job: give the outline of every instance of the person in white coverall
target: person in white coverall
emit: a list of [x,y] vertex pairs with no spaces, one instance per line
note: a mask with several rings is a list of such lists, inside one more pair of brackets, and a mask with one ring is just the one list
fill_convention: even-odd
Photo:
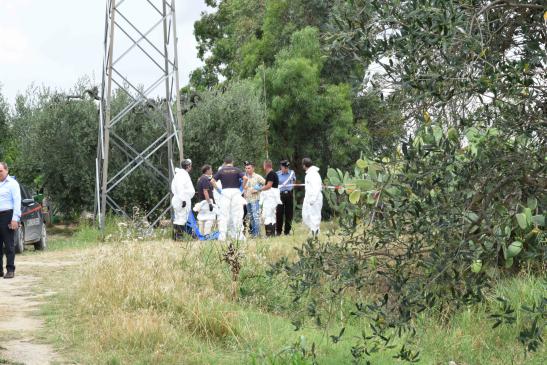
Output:
[[[212,177],[211,182],[215,189],[221,193],[218,202],[220,208],[219,215],[219,240],[224,241],[228,237],[238,240],[244,240],[243,227],[243,220],[245,200],[241,195],[240,186],[242,181],[244,187],[248,179],[243,172],[238,168],[233,166],[233,159],[229,158],[225,158],[223,167]],[[222,190],[219,189],[217,181],[222,182]]]
[[171,200],[171,204],[174,211],[174,215],[173,224],[174,232],[173,236],[174,240],[182,238],[182,233],[185,232],[185,227],[191,207],[191,200],[195,193],[195,189],[189,174],[192,168],[192,162],[190,159],[186,159],[181,162],[181,168],[175,168],[175,175],[171,183],[171,189],[173,196]]
[[203,175],[198,179],[197,186],[197,194],[198,200],[193,209],[197,214],[198,227],[201,234],[203,235],[207,235],[211,233],[218,213],[218,208],[215,203],[215,199],[213,191],[214,191],[213,187],[210,181],[212,178],[212,167],[209,165],[204,165],[201,170]]
[[266,174],[265,179],[265,185],[258,190],[261,192],[260,197],[260,204],[262,207],[262,216],[264,221],[266,236],[269,237],[275,236],[276,230],[276,210],[278,205],[282,203],[280,198],[279,185],[279,179],[277,174],[272,170],[272,163],[269,159],[263,162],[263,167]]
[[306,173],[305,180],[305,195],[302,208],[302,214],[303,222],[310,230],[311,236],[315,238],[319,234],[321,218],[321,212],[323,203],[322,188],[322,181],[319,172],[319,167],[313,166],[311,158],[304,158],[302,161],[303,167]]
[[195,204],[193,210],[197,213],[198,227],[202,235],[207,235],[211,233],[213,227],[216,220],[219,209],[214,203],[209,204],[205,199]]

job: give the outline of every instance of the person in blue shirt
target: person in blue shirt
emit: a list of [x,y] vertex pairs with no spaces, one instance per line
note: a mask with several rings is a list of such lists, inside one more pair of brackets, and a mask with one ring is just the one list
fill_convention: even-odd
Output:
[[[0,249],[3,252],[0,261],[1,265],[0,275],[7,279],[13,278],[15,270],[15,250],[14,233],[19,228],[21,215],[21,195],[19,185],[15,179],[9,176],[9,172],[8,165],[4,162],[0,162]],[[4,252],[8,261],[6,266],[7,272],[4,276],[3,256]]]
[[293,217],[293,207],[294,203],[293,190],[293,185],[296,181],[296,177],[294,171],[290,169],[290,163],[286,160],[282,160],[280,163],[281,167],[277,173],[279,180],[279,187],[282,204],[277,206],[276,215],[276,227],[277,235],[281,235],[282,231],[286,235],[290,234]]

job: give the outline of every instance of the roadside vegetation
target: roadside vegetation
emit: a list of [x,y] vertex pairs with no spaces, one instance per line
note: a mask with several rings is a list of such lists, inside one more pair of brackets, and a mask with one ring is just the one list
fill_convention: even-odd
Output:
[[[70,246],[77,247],[85,261],[58,274],[51,273],[47,281],[58,292],[44,309],[47,337],[56,343],[66,360],[89,364],[171,364],[175,363],[198,364],[209,363],[230,364],[328,364],[352,362],[352,338],[359,336],[366,319],[348,318],[335,313],[327,326],[319,326],[311,321],[295,332],[293,298],[287,277],[267,274],[281,257],[296,258],[294,247],[305,241],[306,235],[299,225],[295,236],[249,241],[239,246],[243,255],[236,300],[232,299],[230,267],[220,260],[227,247],[219,242],[173,242],[167,239],[145,240],[112,239],[110,243],[98,244],[91,228],[84,227],[69,238],[53,239],[52,246],[60,245],[60,250],[70,250]],[[517,316],[515,326],[491,329],[493,323],[488,313],[501,307],[496,297],[504,297],[512,307],[540,299],[547,287],[545,280],[531,275],[524,269],[512,278],[501,278],[487,294],[485,302],[478,306],[462,307],[451,319],[442,322],[442,313],[431,310],[415,320],[419,334],[415,340],[422,353],[420,363],[426,364],[455,362],[459,364],[542,364],[546,354],[544,346],[534,353],[525,354],[517,339],[518,332],[527,324],[524,318]],[[387,352],[380,352],[369,358],[372,364],[392,364],[397,361]],[[334,344],[332,337],[338,335],[342,327],[346,328],[342,338]],[[349,305],[356,297],[349,293],[345,299]]]

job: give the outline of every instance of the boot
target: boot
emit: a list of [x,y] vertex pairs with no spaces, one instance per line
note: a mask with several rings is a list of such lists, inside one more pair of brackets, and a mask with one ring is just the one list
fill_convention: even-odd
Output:
[[266,224],[268,225],[265,225],[265,229],[266,237],[270,237],[274,236],[274,231],[271,230],[275,230],[274,225],[270,224]]
[[183,233],[184,227],[180,225],[173,225],[173,240],[175,241],[183,239]]

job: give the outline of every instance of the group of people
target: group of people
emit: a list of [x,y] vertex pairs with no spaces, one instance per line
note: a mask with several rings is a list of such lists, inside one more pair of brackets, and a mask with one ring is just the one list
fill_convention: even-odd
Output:
[[[198,229],[203,236],[212,233],[215,222],[218,221],[218,239],[222,241],[228,239],[245,240],[245,222],[248,222],[248,231],[254,237],[260,236],[262,221],[264,225],[266,237],[290,233],[292,225],[294,205],[293,190],[295,186],[296,178],[294,171],[290,169],[290,163],[286,160],[281,161],[279,171],[275,172],[271,160],[263,161],[264,177],[255,172],[255,164],[246,160],[244,171],[234,165],[233,159],[227,157],[222,165],[214,175],[211,165],[204,165],[201,170],[202,174],[197,183],[197,201],[193,208],[197,215]],[[177,168],[171,186],[173,196],[171,202],[174,213],[174,238],[178,239],[187,233],[192,234],[187,224],[191,209],[192,199],[196,194],[190,175],[193,163],[189,158],[181,161],[181,168]],[[313,165],[311,158],[304,158],[301,163],[306,172],[305,183],[305,196],[302,209],[303,222],[310,230],[310,234],[315,237],[319,232],[323,200],[322,191],[322,183],[318,168]]]

